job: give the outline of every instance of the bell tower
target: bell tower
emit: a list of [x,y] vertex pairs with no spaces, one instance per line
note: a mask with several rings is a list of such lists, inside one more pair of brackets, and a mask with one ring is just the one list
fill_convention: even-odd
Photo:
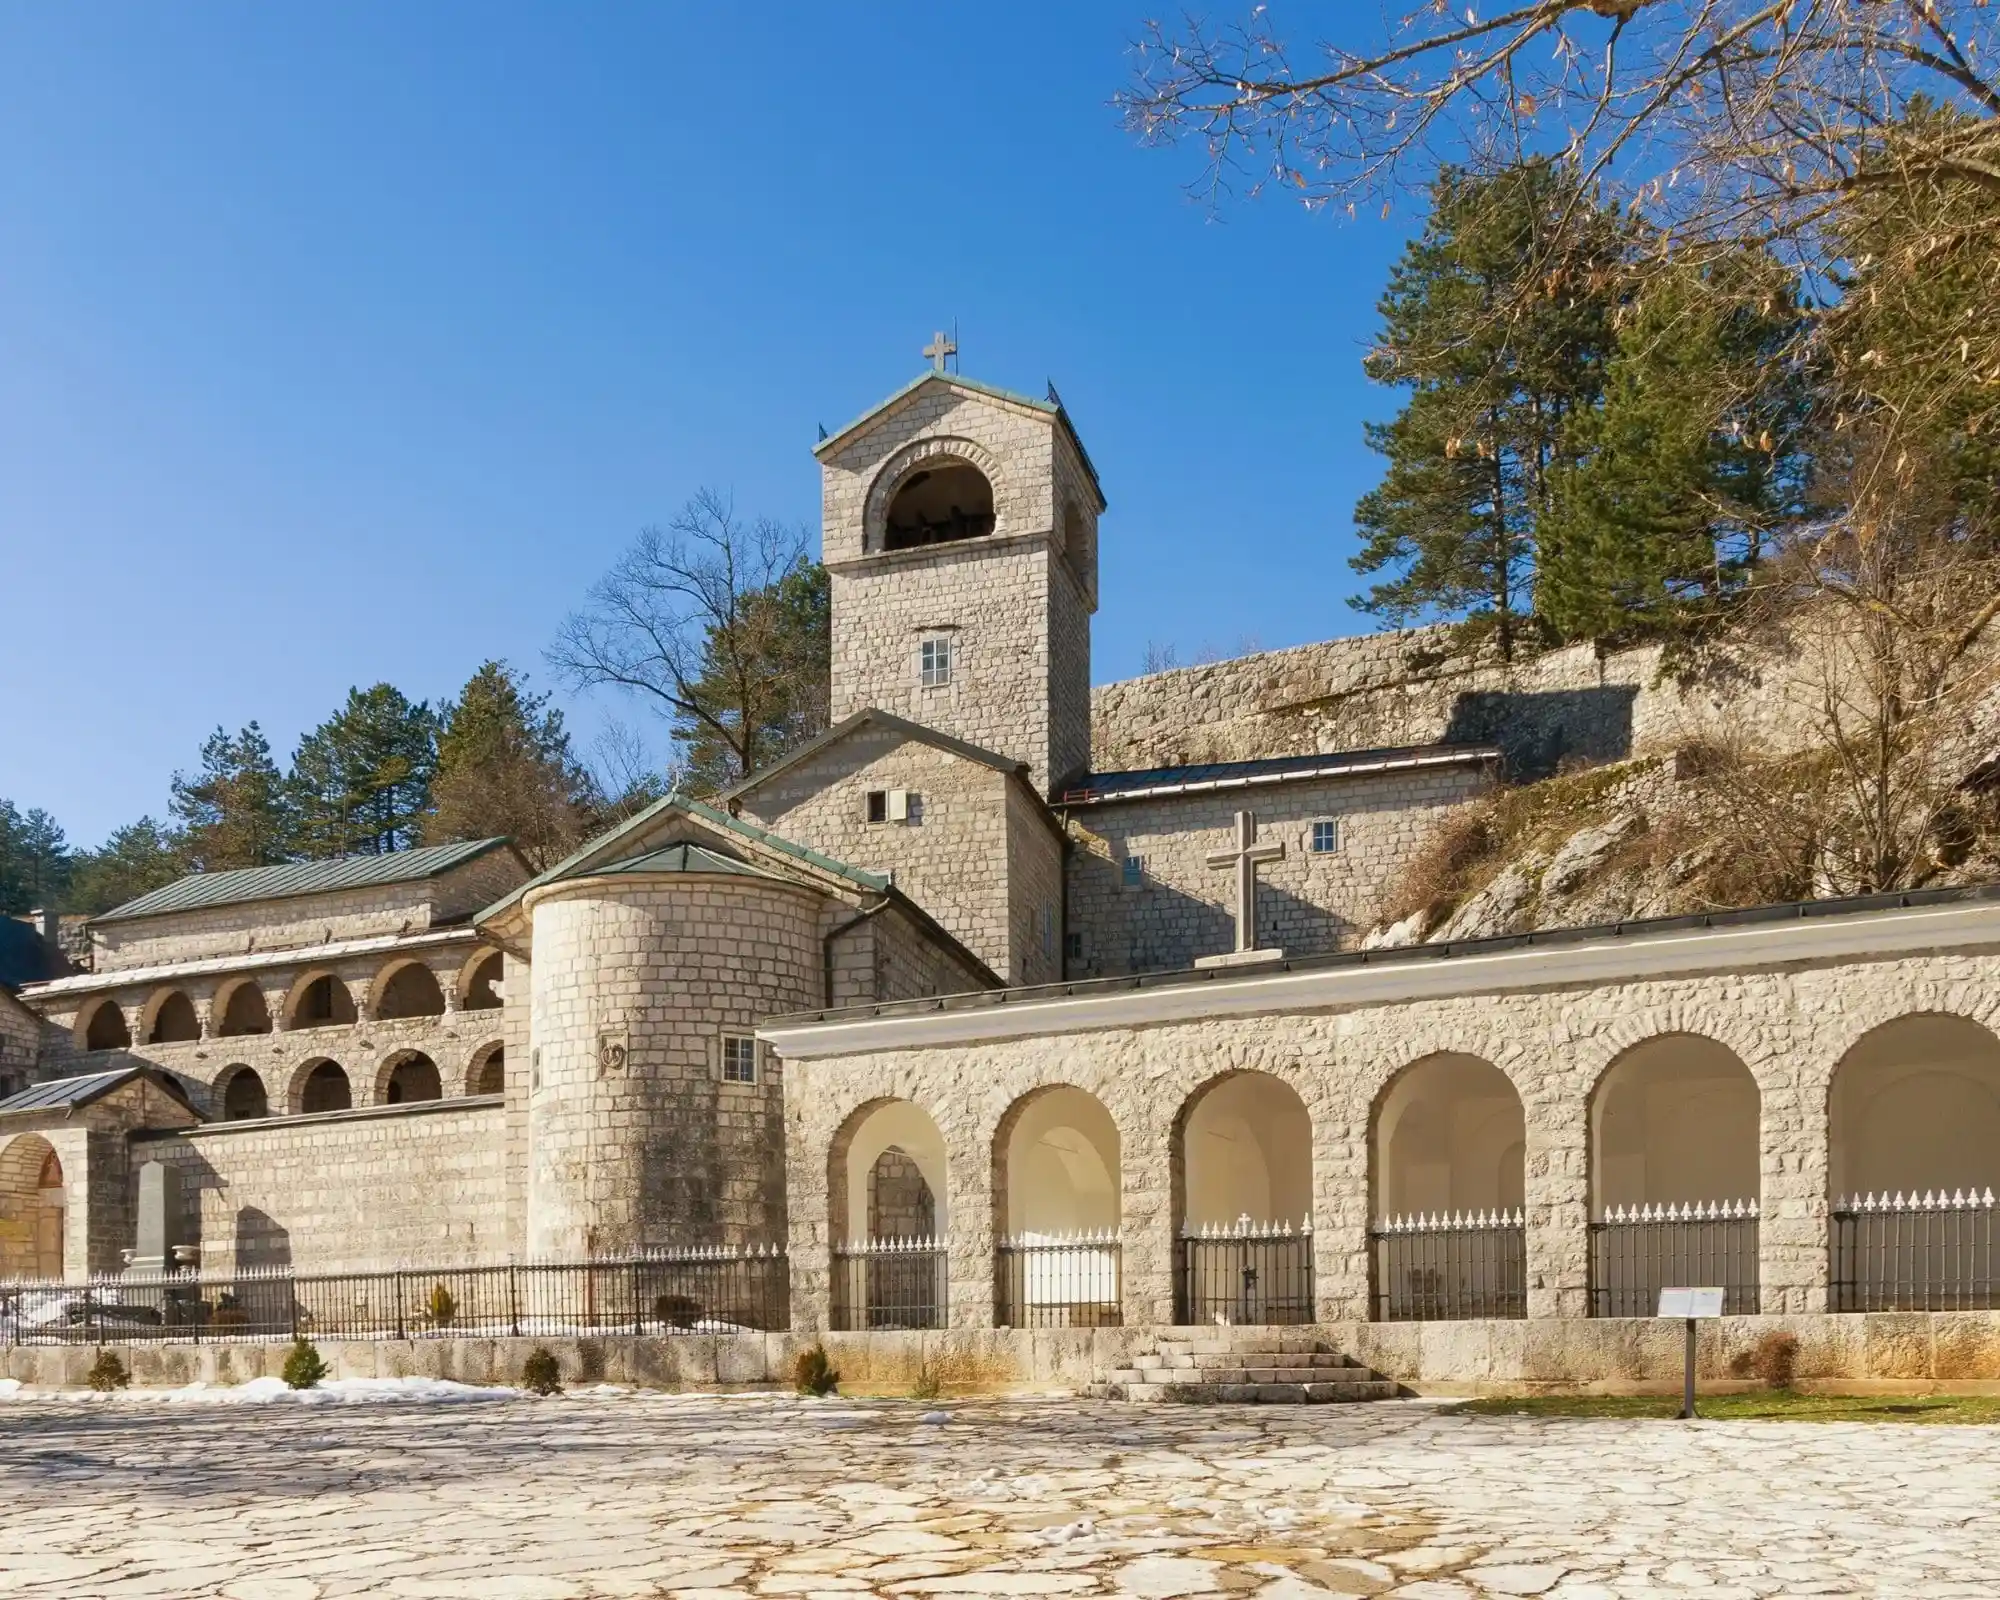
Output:
[[942,370],[948,347],[941,335],[930,351],[937,367],[817,446],[823,489],[823,550],[832,598],[832,715],[835,722],[865,708],[882,709],[1025,763],[1044,794],[1053,794],[1088,769],[1090,754],[1090,618],[1097,608],[1097,525],[1105,503],[1094,469],[1054,389],[1040,400],[999,390]]

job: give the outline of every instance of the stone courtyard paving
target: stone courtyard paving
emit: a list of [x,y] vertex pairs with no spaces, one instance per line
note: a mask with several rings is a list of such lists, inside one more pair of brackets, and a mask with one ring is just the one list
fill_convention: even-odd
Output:
[[607,1596],[1254,1595],[1273,1600],[1356,1594],[1440,1600],[1495,1596],[1991,1596],[2000,1592],[2000,1429],[1454,1417],[1421,1402],[1310,1408],[1140,1408],[1066,1400],[915,1402],[590,1393],[556,1399],[267,1407],[21,1399],[0,1410],[0,1596],[223,1596],[244,1600],[393,1595],[502,1600]]

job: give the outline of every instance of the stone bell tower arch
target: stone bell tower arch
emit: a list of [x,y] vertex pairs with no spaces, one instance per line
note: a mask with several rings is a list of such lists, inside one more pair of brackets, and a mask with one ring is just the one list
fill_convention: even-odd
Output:
[[1056,792],[1088,768],[1090,747],[1090,618],[1097,606],[1097,523],[1106,505],[1094,469],[1058,397],[1031,399],[934,370],[818,445],[823,489],[823,549],[833,597],[832,716],[836,722],[863,709],[881,709],[1025,762],[1043,793]]

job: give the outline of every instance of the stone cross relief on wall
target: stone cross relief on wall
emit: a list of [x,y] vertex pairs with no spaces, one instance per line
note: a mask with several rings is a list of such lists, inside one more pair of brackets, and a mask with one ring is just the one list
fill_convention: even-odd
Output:
[[1236,875],[1235,948],[1231,953],[1197,958],[1196,967],[1281,959],[1281,949],[1258,949],[1256,943],[1256,874],[1258,865],[1283,859],[1287,849],[1282,842],[1257,843],[1257,826],[1254,812],[1240,811],[1235,814],[1235,847],[1206,854],[1208,867],[1221,870],[1233,869]]

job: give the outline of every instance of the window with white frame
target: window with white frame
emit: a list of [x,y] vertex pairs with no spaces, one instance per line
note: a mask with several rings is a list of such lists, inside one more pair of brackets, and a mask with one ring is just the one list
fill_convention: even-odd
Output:
[[1336,852],[1339,848],[1339,832],[1337,822],[1332,819],[1317,819],[1310,824],[1308,841],[1309,851],[1314,854],[1327,854]]
[[1144,880],[1144,858],[1140,856],[1126,856],[1121,863],[1121,875],[1123,887],[1130,889],[1135,889],[1141,886]]
[[940,634],[922,638],[919,651],[920,685],[925,688],[944,687],[952,681],[954,647],[952,635]]
[[751,1036],[724,1035],[721,1041],[722,1051],[721,1069],[724,1083],[754,1084],[757,1080],[757,1041]]

